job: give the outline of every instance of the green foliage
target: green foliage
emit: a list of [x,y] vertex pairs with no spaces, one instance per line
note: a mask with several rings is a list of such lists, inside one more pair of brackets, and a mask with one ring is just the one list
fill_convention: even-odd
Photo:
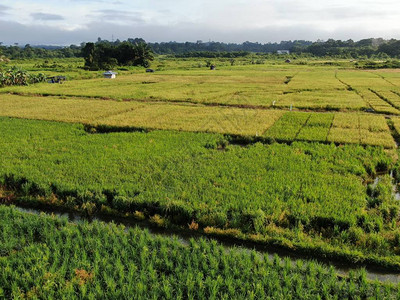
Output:
[[3,54],[8,58],[13,60],[18,59],[26,59],[49,58],[65,58],[80,57],[81,50],[81,46],[71,45],[66,47],[56,46],[41,46],[35,47],[28,44],[24,47],[14,46],[0,46],[0,55]]
[[[362,206],[363,186],[354,182],[353,169],[363,169],[362,159],[378,152],[358,147],[347,147],[342,149],[331,146],[302,144],[265,146],[258,144],[245,148],[230,145],[226,152],[217,150],[221,137],[216,135],[165,132],[137,133],[116,133],[92,135],[86,134],[78,127],[53,123],[2,119],[1,145],[9,145],[1,150],[3,159],[1,165],[4,181],[18,189],[23,188],[32,194],[43,194],[45,189],[47,194],[56,193],[59,197],[74,196],[78,204],[89,201],[84,196],[87,192],[102,193],[106,190],[117,189],[119,197],[112,201],[113,207],[125,211],[148,209],[152,214],[162,212],[159,208],[167,207],[170,199],[183,208],[188,206],[195,210],[194,215],[199,219],[211,219],[215,211],[227,216],[229,210],[234,215],[246,208],[264,210],[270,218],[277,219],[282,212],[286,211],[296,218],[306,221],[316,215],[329,216],[354,222],[357,216],[347,216],[349,211],[354,212],[354,202]],[[331,205],[335,205],[339,198],[344,201],[340,210],[332,209]],[[37,137],[31,137],[29,131],[37,131]],[[38,169],[46,169],[47,173],[39,174]],[[385,154],[381,152],[372,162]],[[26,182],[36,184],[27,188]],[[340,157],[346,157],[345,162],[341,163]],[[19,164],[12,163],[16,159],[20,160]],[[254,159],[260,162],[254,166]],[[305,174],[300,178],[296,177],[301,173]],[[180,147],[182,143],[186,145],[184,149]],[[332,159],[323,158],[325,154]],[[10,132],[5,128],[14,128]],[[361,175],[367,175],[365,169]],[[312,206],[312,212],[307,212]]]
[[400,55],[400,40],[397,40],[393,39],[385,43],[381,44],[378,49],[378,52],[384,53],[392,57],[399,57]]
[[310,113],[301,113],[291,112],[284,115],[271,127],[266,131],[265,136],[273,138],[279,141],[290,141],[295,140],[299,132],[304,125],[310,117]]
[[[281,244],[284,237],[291,243],[312,249],[319,243],[330,244],[332,236],[336,239],[333,244],[341,246],[334,251],[350,250],[354,247],[368,254],[369,249],[361,245],[353,245],[347,237],[328,233],[335,226],[343,231],[359,226],[365,229],[364,234],[385,230],[391,220],[397,220],[397,203],[386,201],[387,195],[384,189],[371,196],[386,205],[379,205],[382,213],[376,214],[376,205],[368,205],[366,189],[361,182],[378,170],[389,169],[390,160],[382,148],[371,147],[327,145],[295,142],[291,145],[279,144],[266,145],[256,144],[245,147],[229,145],[222,135],[185,133],[163,131],[97,134],[87,134],[81,126],[57,123],[1,118],[0,123],[0,183],[15,191],[22,202],[35,203],[39,201],[52,205],[57,204],[91,213],[101,210],[105,206],[122,213],[144,212],[147,217],[157,215],[175,225],[186,226],[194,220],[202,228],[213,226],[221,230],[234,230],[248,234],[259,234],[266,237],[275,236]],[[326,119],[312,118],[309,125],[324,126]],[[381,252],[389,256],[393,254],[394,249],[386,245]]]
[[188,52],[175,54],[175,57],[180,58],[185,58],[189,57],[192,58],[196,57],[209,58],[230,58],[230,61],[234,60],[234,58],[250,56],[250,52],[244,51],[232,51],[234,52],[220,51],[217,52],[213,51],[191,51],[193,52]]
[[133,44],[128,42],[124,42],[117,45],[113,45],[109,43],[86,43],[82,50],[82,54],[85,60],[85,67],[91,70],[97,70],[102,69],[104,70],[111,69],[118,65],[123,66],[131,65],[136,66],[149,67],[150,61],[154,60],[154,56],[150,47],[144,42]]
[[[138,228],[129,228],[100,222],[71,224],[64,219],[44,215],[40,216],[18,212],[15,208],[0,206],[0,297],[8,299],[26,298],[33,299],[231,299],[397,299],[398,288],[392,285],[367,281],[365,272],[350,273],[349,277],[344,279],[337,276],[333,268],[328,268],[313,262],[282,260],[277,257],[272,258],[252,251],[248,252],[237,248],[226,249],[215,242],[203,239],[191,239],[186,246],[177,239],[153,235]],[[369,243],[376,246],[379,241],[377,237]]]
[[0,72],[0,87],[4,86],[23,85],[27,85],[31,83],[37,83],[46,81],[46,76],[42,73],[36,74],[30,74],[24,70],[21,69],[17,67],[13,67],[3,72]]
[[329,131],[335,115],[329,113],[321,114],[315,114],[295,112],[288,112],[276,122],[263,134],[278,141],[285,141],[285,142],[297,140],[309,141],[326,142],[328,137]]
[[[290,50],[292,54],[290,58],[307,57],[330,57],[353,58],[371,58],[386,59],[390,57],[394,58],[399,56],[399,45],[400,41],[395,39],[387,40],[370,38],[361,40],[356,42],[352,40],[343,41],[330,39],[325,42],[318,41],[314,42],[302,40],[286,41],[262,44],[257,42],[251,42],[247,41],[241,44],[216,42],[189,42],[147,43],[156,54],[165,54],[183,58],[192,57],[202,57],[213,58],[222,57],[226,58],[247,56],[253,54],[266,56],[270,56],[278,50]],[[41,46],[33,47],[28,44],[24,47],[14,46],[0,46],[0,53],[12,59],[43,58],[56,58],[81,57],[81,49],[85,47],[85,42],[79,46],[71,45],[67,47],[53,46]],[[116,41],[109,41],[99,38],[95,45],[109,45],[117,47],[124,43],[137,44],[146,42],[141,38],[128,38],[126,42]]]
[[351,39],[346,41],[330,39],[325,42],[315,42],[310,45],[301,47],[294,47],[292,50],[297,53],[310,53],[316,56],[345,57],[353,58],[376,57],[382,58],[397,57],[400,55],[399,49],[400,41],[394,39],[388,40],[384,40],[381,38],[375,39],[371,38],[369,39],[365,39],[355,42]]
[[396,69],[400,68],[400,61],[398,60],[388,60],[384,62],[366,61],[357,62],[356,65],[357,68],[366,69]]

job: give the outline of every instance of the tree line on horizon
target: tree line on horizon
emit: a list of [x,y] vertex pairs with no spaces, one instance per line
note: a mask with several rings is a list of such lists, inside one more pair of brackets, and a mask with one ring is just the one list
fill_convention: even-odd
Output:
[[[289,50],[292,54],[299,55],[308,55],[318,57],[324,57],[328,56],[335,57],[358,58],[362,57],[371,58],[375,57],[386,58],[400,58],[400,40],[393,39],[387,40],[380,38],[371,38],[358,41],[349,40],[345,41],[330,39],[326,41],[318,41],[314,42],[302,40],[286,41],[282,41],[279,43],[265,43],[251,42],[247,41],[240,44],[236,43],[206,42],[199,41],[195,42],[174,42],[146,43],[142,38],[130,38],[125,41],[118,40],[114,41],[103,40],[99,37],[95,43],[81,43],[81,45],[72,45],[67,47],[45,46],[32,46],[28,44],[23,47],[18,45],[8,46],[0,46],[0,54],[11,59],[44,58],[54,58],[85,57],[88,45],[92,45],[104,52],[109,52],[108,50],[112,48],[123,50],[138,44],[147,45],[155,54],[168,55],[172,55],[176,57],[234,57],[245,56],[252,53],[275,53],[279,50]],[[119,64],[126,58],[119,59],[114,52],[113,56]]]

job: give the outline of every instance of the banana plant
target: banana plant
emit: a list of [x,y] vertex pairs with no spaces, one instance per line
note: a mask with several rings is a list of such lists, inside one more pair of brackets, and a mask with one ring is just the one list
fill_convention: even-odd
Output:
[[45,74],[41,73],[37,74],[38,75],[32,74],[30,74],[26,71],[17,67],[13,67],[4,72],[0,72],[0,87],[3,86],[22,85],[26,85],[34,83],[44,82],[47,78]]

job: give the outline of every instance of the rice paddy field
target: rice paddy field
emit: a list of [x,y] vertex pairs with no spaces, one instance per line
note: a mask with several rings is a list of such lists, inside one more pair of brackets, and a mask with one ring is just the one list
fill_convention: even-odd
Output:
[[[364,110],[371,106],[357,91],[351,90],[336,77],[335,70],[284,70],[280,69],[270,70],[266,68],[253,68],[249,70],[221,69],[213,73],[208,70],[181,70],[173,72],[167,72],[161,71],[154,74],[128,74],[120,76],[111,82],[101,78],[89,79],[78,81],[69,81],[61,85],[38,84],[34,87],[12,87],[3,90],[7,92],[64,96],[79,96],[103,98],[118,100],[144,100],[194,103],[199,104],[270,108],[270,107],[307,109],[318,110],[351,110],[355,111]],[[374,84],[380,86],[380,82],[389,85],[386,81],[377,77]],[[352,72],[342,71],[337,75],[343,77],[350,76]]]
[[98,222],[92,223],[71,224],[64,219],[53,217],[24,214],[10,208],[0,207],[1,252],[0,297],[10,299],[49,299],[97,299],[101,298],[128,299],[276,299],[302,298],[311,299],[321,297],[328,299],[361,298],[397,299],[399,293],[398,288],[385,284],[368,282],[364,272],[352,274],[348,279],[338,278],[333,269],[314,263],[282,261],[276,257],[261,256],[254,252],[246,252],[235,247],[229,251],[216,243],[205,240],[190,240],[186,246],[177,240],[154,236],[137,228],[127,230],[120,226],[103,224]]
[[[158,63],[159,70],[154,73],[145,73],[141,70],[121,71],[121,75],[111,81],[101,78],[101,73],[96,73],[97,78],[68,81],[61,85],[51,85],[44,83],[26,87],[14,87],[6,88],[1,92],[9,92],[44,95],[94,97],[118,100],[144,100],[195,103],[213,105],[224,105],[267,108],[271,107],[319,110],[351,110],[356,111],[370,109],[375,109],[379,112],[398,114],[398,110],[381,97],[369,95],[368,91],[386,91],[391,93],[394,102],[397,98],[393,95],[400,92],[398,84],[400,80],[400,74],[395,71],[375,71],[355,70],[350,68],[326,66],[314,66],[299,64],[285,64],[274,62],[257,65],[250,65],[243,61],[242,65],[228,66],[225,61],[220,62],[220,66],[217,70],[211,71],[204,67],[198,68],[194,60],[191,67],[187,61],[175,62],[170,68],[165,68],[164,63]],[[79,75],[74,73],[68,73],[72,79]],[[79,72],[82,78],[90,77]]]
[[[273,59],[254,65],[244,58],[231,67],[228,60],[220,60],[215,71],[208,70],[199,59],[176,59],[159,57],[154,64],[156,72],[149,74],[138,68],[122,68],[115,80],[103,79],[100,73],[77,69],[78,61],[59,61],[59,69],[41,69],[39,62],[13,62],[33,72],[44,71],[47,75],[66,74],[69,80],[62,84],[41,83],[27,86],[0,87],[0,259],[0,298],[13,299],[79,298],[192,299],[370,299],[398,299],[398,287],[394,284],[375,282],[365,278],[365,271],[356,271],[343,277],[328,263],[340,261],[350,268],[362,266],[380,268],[387,272],[400,272],[400,206],[397,188],[400,178],[397,143],[400,136],[400,70],[358,70],[350,62],[294,61],[289,64]],[[183,243],[178,238],[160,237],[139,228],[127,228],[98,221],[73,223],[57,216],[35,215],[19,211],[18,207],[60,210],[90,216],[106,216],[112,220],[120,218],[144,220],[153,226],[180,233],[194,232],[202,238]],[[237,247],[224,248],[215,240],[269,247],[303,257],[295,263]],[[309,259],[320,259],[320,264]]]

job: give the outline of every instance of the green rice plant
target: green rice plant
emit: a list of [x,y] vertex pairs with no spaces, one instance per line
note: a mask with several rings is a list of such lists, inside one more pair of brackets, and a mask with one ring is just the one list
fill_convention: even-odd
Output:
[[382,146],[386,148],[395,148],[396,145],[384,116],[361,114],[342,114],[340,113],[335,115],[329,135],[327,139],[329,141],[337,143],[353,143],[357,144],[360,143],[366,145]]
[[377,95],[380,98],[397,109],[399,109],[400,107],[400,96],[397,94],[389,90],[377,89],[371,89],[371,91]]
[[[330,126],[356,129],[361,125],[363,129],[374,131],[389,132],[385,119],[381,116],[373,116],[365,114],[343,113],[332,114],[326,113],[312,113],[286,112],[279,110],[248,109],[227,107],[212,107],[182,104],[160,103],[145,103],[133,101],[127,102],[107,101],[95,99],[48,97],[36,97],[12,95],[1,95],[0,100],[1,107],[0,116],[84,123],[107,130],[128,130],[141,129],[152,130],[156,129],[201,132],[213,132],[243,137],[243,139],[260,136],[283,141],[303,140],[308,141],[326,141]],[[341,138],[337,140],[331,135],[329,141],[341,143],[348,141]],[[387,140],[382,143],[387,147],[392,144],[389,137],[386,133]],[[372,145],[376,145],[372,138],[365,137],[363,143],[367,143],[370,139]],[[348,140],[352,143],[359,143],[359,141]],[[315,128],[308,128],[320,126],[320,130]]]
[[271,138],[282,141],[290,141],[294,140],[301,129],[307,121],[311,114],[307,113],[293,112],[288,112],[282,116],[279,120],[274,123],[274,125],[267,130],[264,135],[269,138]]
[[[359,93],[362,98],[366,101],[371,108],[378,112],[387,113],[399,114],[399,112],[388,99],[382,97],[374,91],[387,90],[393,89],[393,84],[385,79],[382,75],[383,73],[380,74],[374,71],[365,71],[345,70],[341,70],[337,72],[337,77],[343,82]],[[386,73],[384,74],[390,74],[390,70]]]
[[376,74],[376,72],[356,70],[339,70],[337,73],[337,77],[343,81],[357,90],[360,89],[369,88],[374,89],[374,87],[388,88],[392,88],[393,86],[392,84],[385,80],[380,76]]
[[329,268],[312,261],[298,261],[282,260],[276,256],[273,260],[252,251],[248,251],[238,248],[226,248],[213,241],[202,239],[190,239],[187,244],[183,244],[176,238],[152,234],[137,227],[131,228],[96,221],[92,223],[82,222],[71,224],[66,219],[54,216],[23,213],[12,207],[0,206],[0,250],[6,249],[0,260],[0,288],[1,297],[8,299],[16,298],[97,299],[101,298],[170,299],[184,298],[203,299],[262,299],[269,298],[278,299],[285,298],[308,299],[361,298],[396,299],[399,292],[397,286],[391,284],[367,281],[365,272],[350,272],[348,278],[339,278],[333,267]]
[[393,125],[394,128],[398,135],[400,135],[400,118],[396,117],[392,117],[390,120],[392,121]]
[[388,127],[386,119],[382,116],[371,115],[363,114],[364,115],[359,115],[360,129],[365,130],[367,130],[371,132],[388,132]]
[[356,144],[360,143],[360,135],[358,130],[350,129],[348,128],[332,127],[327,138],[327,141],[332,142],[343,144],[348,143]]
[[327,137],[329,132],[329,128],[321,126],[304,126],[300,131],[296,138],[296,140],[310,141],[318,141],[323,142],[327,141]]
[[358,115],[350,114],[338,113],[334,115],[334,117],[332,125],[333,128],[354,129],[359,129],[359,120]]
[[360,140],[361,144],[367,145],[371,145],[382,146],[385,148],[395,148],[396,146],[395,142],[393,139],[392,135],[387,131],[371,131],[363,129],[361,129],[360,132]]
[[365,100],[371,107],[374,111],[381,113],[393,114],[397,115],[400,114],[400,111],[396,108],[394,107],[390,104],[379,97],[374,93],[370,90],[366,88],[362,89],[360,89],[359,92]]
[[294,91],[293,92],[287,91],[281,95],[279,95],[275,104],[276,106],[288,108],[291,107],[303,109],[323,110],[327,111],[354,110],[361,110],[367,108],[365,101],[356,93],[342,89],[327,90],[323,88],[321,89],[314,89],[310,91],[306,90]]
[[330,113],[322,114],[317,114],[313,113],[315,114],[311,114],[309,119],[307,122],[306,126],[315,126],[319,127],[330,128],[335,115]]
[[[156,224],[166,227],[174,225],[189,228],[194,221],[198,231],[210,234],[257,239],[261,241],[281,244],[289,248],[304,247],[309,251],[317,251],[322,244],[331,253],[363,253],[367,258],[372,250],[361,245],[355,245],[346,239],[338,242],[323,234],[336,226],[339,232],[357,226],[360,219],[371,215],[375,224],[384,223],[384,216],[376,216],[374,211],[366,212],[368,195],[363,182],[378,171],[388,171],[392,162],[390,158],[381,147],[341,146],[294,142],[290,145],[280,144],[263,145],[259,143],[245,147],[229,145],[224,136],[216,134],[163,131],[97,134],[89,134],[83,130],[83,126],[62,123],[4,118],[0,118],[0,185],[14,192],[17,198],[11,198],[26,205],[54,205],[80,210],[92,215],[100,211],[150,219]],[[396,261],[395,248],[386,248],[382,257]],[[310,115],[297,113],[294,117]],[[309,126],[316,129],[322,126]]]
[[313,113],[307,121],[304,126],[297,135],[296,140],[314,141],[318,141],[325,142],[327,138],[334,116],[333,114],[317,114]]

